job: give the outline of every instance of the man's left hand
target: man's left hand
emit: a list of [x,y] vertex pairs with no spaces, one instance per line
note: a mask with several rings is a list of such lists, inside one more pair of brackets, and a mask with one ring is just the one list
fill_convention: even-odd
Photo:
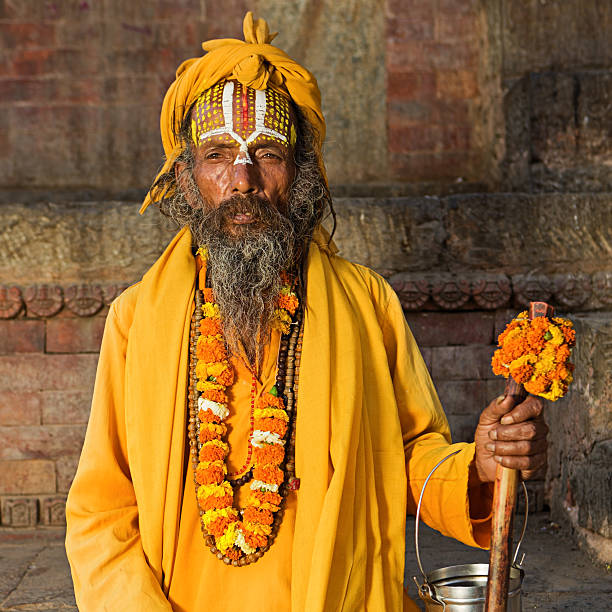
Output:
[[476,452],[474,462],[475,474],[480,482],[490,482],[495,480],[496,468],[498,464],[520,470],[521,477],[526,480],[530,478],[546,464],[547,452],[546,436],[549,431],[543,417],[543,400],[530,395],[521,403],[516,405],[511,396],[502,396],[493,401],[481,414],[475,435]]

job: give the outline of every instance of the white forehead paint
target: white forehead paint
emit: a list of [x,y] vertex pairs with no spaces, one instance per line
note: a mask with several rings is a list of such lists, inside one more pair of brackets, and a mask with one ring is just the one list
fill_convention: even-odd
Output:
[[224,134],[228,135],[239,144],[240,148],[237,156],[234,162],[234,165],[253,163],[248,151],[248,145],[252,143],[256,138],[262,134],[277,138],[287,143],[287,137],[279,132],[265,126],[265,119],[267,108],[266,90],[256,90],[255,95],[255,129],[245,140],[233,130],[234,123],[233,108],[234,81],[227,81],[224,85],[222,103],[224,126],[204,133],[199,136],[200,141],[212,136]]

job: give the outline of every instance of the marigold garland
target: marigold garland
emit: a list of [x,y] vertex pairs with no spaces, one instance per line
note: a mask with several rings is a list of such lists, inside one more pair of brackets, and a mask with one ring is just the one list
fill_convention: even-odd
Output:
[[[234,371],[228,360],[228,354],[222,333],[222,319],[212,291],[207,288],[203,290],[202,317],[198,330],[195,373],[200,394],[198,402],[197,438],[201,446],[198,454],[199,462],[195,468],[196,494],[199,507],[203,510],[202,522],[208,533],[215,538],[215,547],[229,559],[235,561],[267,546],[275,513],[279,511],[282,498],[278,491],[285,478],[282,466],[285,456],[285,448],[289,417],[283,401],[274,387],[260,396],[253,413],[253,432],[249,441],[253,449],[253,479],[250,485],[251,490],[241,517],[239,511],[234,508],[234,491],[228,479],[226,462],[230,447],[224,439],[228,430],[222,421],[229,415],[227,389],[234,382]],[[283,285],[273,315],[272,326],[287,335],[299,302],[290,278],[283,274]],[[197,253],[206,258],[207,252],[201,249]]]
[[493,372],[506,378],[510,376],[518,383],[523,385],[526,391],[554,402],[564,395],[573,379],[572,374],[574,367],[569,361],[571,350],[575,345],[575,331],[570,320],[559,317],[536,317],[530,320],[525,310],[512,320],[498,338],[498,348],[493,355],[492,362]]

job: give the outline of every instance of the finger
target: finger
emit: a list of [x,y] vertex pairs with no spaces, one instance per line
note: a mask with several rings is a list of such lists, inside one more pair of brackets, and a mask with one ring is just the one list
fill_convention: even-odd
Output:
[[526,456],[540,454],[546,452],[547,447],[546,438],[540,438],[530,441],[496,442],[491,442],[486,444],[486,448],[495,455],[504,456]]
[[513,425],[501,425],[489,432],[489,436],[492,440],[509,441],[532,440],[540,438],[546,438],[548,431],[548,427],[541,418],[540,420],[533,420]]
[[494,457],[495,461],[505,467],[525,471],[534,471],[546,464],[546,452],[531,456],[505,456],[495,455]]
[[528,396],[526,400],[516,406],[501,418],[501,423],[504,425],[521,422],[538,417],[543,413],[543,401],[533,396]]
[[545,464],[536,469],[526,470],[521,470],[520,475],[523,480],[528,480],[533,478],[544,479],[546,472],[546,467],[547,463],[545,460]]
[[515,399],[511,396],[502,395],[491,402],[482,412],[480,418],[480,424],[487,426],[489,425],[493,425],[499,422],[501,418],[512,410],[516,404]]

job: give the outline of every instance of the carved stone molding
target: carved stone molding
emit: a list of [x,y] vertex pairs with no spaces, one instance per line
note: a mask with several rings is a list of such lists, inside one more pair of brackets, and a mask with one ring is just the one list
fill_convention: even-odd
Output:
[[30,497],[3,497],[0,501],[1,525],[9,527],[32,527],[36,525],[37,521],[37,499]]
[[438,280],[431,283],[431,296],[434,302],[443,309],[450,310],[454,310],[460,308],[470,299],[471,293],[471,289],[469,280],[463,279],[457,279],[453,278],[449,279],[443,277]]
[[24,296],[28,316],[51,317],[58,313],[62,309],[64,298],[62,288],[56,285],[49,285],[43,284],[31,286],[25,289]]
[[45,497],[40,499],[40,523],[46,526],[65,526],[66,519],[65,514],[66,496],[59,496]]
[[65,304],[69,310],[80,316],[93,316],[104,306],[103,292],[100,285],[95,285],[81,284],[79,285],[71,285],[65,291]]
[[[549,275],[539,274],[519,274],[511,276],[501,273],[476,272],[456,273],[421,273],[403,272],[390,277],[390,283],[397,293],[404,309],[409,311],[430,310],[454,311],[463,309],[490,310],[506,307],[526,307],[530,301],[548,301],[561,310],[596,310],[609,309],[612,305],[612,269],[591,274],[571,273]],[[22,287],[15,284],[0,285],[0,319],[23,317],[31,318],[52,317],[64,310],[79,317],[94,316],[104,309],[131,284],[122,282],[106,284],[92,283],[72,284],[65,287],[59,285],[45,284]]]
[[23,307],[23,299],[21,289],[16,286],[10,286],[0,285],[0,318],[6,319],[14,317],[20,313]]
[[491,310],[513,306],[520,308],[526,307],[531,301],[548,301],[561,310],[587,310],[608,309],[612,304],[612,271],[601,271],[590,276],[583,273],[571,273],[550,275],[512,275],[479,272],[460,274],[441,273],[437,274],[411,273],[401,273],[391,277],[390,281],[392,286],[398,294],[402,306],[407,310],[444,310],[449,311],[471,309]]
[[530,301],[542,301],[549,302],[553,291],[553,284],[551,279],[542,275],[515,275],[512,279],[512,284],[516,302],[521,306],[528,306]]

